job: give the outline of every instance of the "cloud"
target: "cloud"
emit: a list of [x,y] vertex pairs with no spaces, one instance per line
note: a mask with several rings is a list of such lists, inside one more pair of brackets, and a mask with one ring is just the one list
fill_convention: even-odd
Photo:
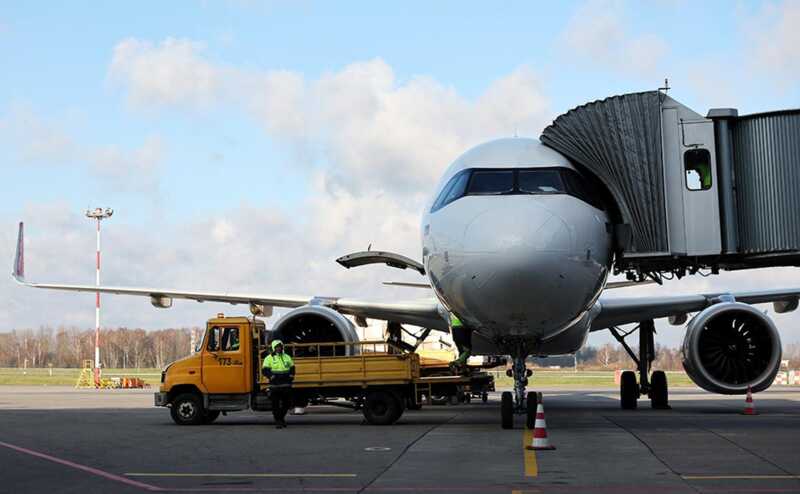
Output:
[[176,105],[187,104],[203,106],[208,104],[218,97],[221,86],[221,75],[219,69],[202,59],[203,44],[184,39],[167,38],[158,44],[129,37],[115,46],[108,74],[112,80],[124,80],[130,82],[129,101],[135,105]]
[[792,0],[778,3],[768,3],[756,12],[741,12],[739,15],[742,28],[750,40],[747,51],[750,65],[756,70],[762,71],[784,88],[790,85],[796,85],[800,79],[800,31],[798,27],[800,23],[800,3]]
[[99,145],[86,143],[76,139],[67,129],[70,124],[42,117],[27,106],[16,105],[0,116],[0,142],[23,164],[46,167],[55,166],[69,166],[88,171],[92,176],[119,191],[132,191],[150,194],[157,192],[160,172],[166,156],[166,145],[160,137],[155,135],[146,137],[139,147],[125,148],[113,144]]
[[117,146],[105,146],[87,151],[87,159],[91,164],[91,171],[99,178],[106,181],[118,190],[156,193],[158,186],[159,169],[165,157],[165,146],[163,140],[157,136],[148,136],[140,147],[130,150],[121,149]]
[[29,108],[21,105],[14,105],[7,112],[0,116],[0,130],[8,143],[8,149],[14,150],[22,162],[30,164],[43,165],[56,165],[71,161],[80,155],[79,147],[72,137],[55,121],[42,118]]
[[591,0],[582,4],[575,12],[560,36],[571,52],[584,61],[604,69],[619,71],[645,78],[660,77],[664,74],[659,73],[660,64],[669,51],[668,44],[661,38],[653,34],[638,34],[630,31],[627,20],[622,12],[624,6],[622,2],[611,0]]
[[295,164],[304,168],[325,167],[330,181],[353,192],[375,188],[391,193],[428,193],[445,165],[470,146],[492,137],[537,133],[550,120],[549,101],[542,90],[538,76],[529,68],[521,67],[491,84],[482,95],[472,101],[464,98],[453,89],[428,77],[418,76],[399,82],[390,64],[380,58],[355,62],[314,79],[286,70],[257,70],[213,63],[205,58],[201,43],[169,38],[159,43],[128,38],[117,45],[109,69],[110,77],[125,90],[129,101],[148,110],[178,107],[191,112],[214,105],[233,105],[260,125],[270,137],[293,151]]

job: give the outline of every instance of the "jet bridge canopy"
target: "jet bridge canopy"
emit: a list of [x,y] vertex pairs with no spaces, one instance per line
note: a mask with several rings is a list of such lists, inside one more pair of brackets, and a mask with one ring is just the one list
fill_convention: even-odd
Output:
[[617,269],[642,273],[673,272],[679,275],[703,268],[726,269],[800,264],[800,221],[796,218],[800,205],[800,110],[787,110],[740,117],[735,109],[712,109],[706,118],[658,90],[614,96],[577,107],[558,117],[542,133],[541,142],[566,156],[580,169],[593,175],[603,183],[614,201]]

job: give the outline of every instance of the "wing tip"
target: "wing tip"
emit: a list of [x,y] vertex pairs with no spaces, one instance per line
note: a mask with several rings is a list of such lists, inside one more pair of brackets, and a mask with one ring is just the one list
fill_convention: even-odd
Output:
[[19,226],[16,250],[12,276],[16,281],[23,284],[25,283],[24,266],[24,223],[20,220]]

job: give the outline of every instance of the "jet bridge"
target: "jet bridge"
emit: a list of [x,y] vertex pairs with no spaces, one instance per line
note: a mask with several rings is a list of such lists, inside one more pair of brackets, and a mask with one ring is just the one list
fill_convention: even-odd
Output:
[[616,253],[615,271],[628,273],[630,278],[659,278],[668,272],[679,276],[705,269],[712,271],[774,266],[800,266],[800,110],[788,110],[740,116],[735,108],[713,109],[704,117],[659,90],[615,96],[582,105],[558,117],[541,135],[541,142],[565,155],[581,170],[594,176],[605,186],[611,209]]

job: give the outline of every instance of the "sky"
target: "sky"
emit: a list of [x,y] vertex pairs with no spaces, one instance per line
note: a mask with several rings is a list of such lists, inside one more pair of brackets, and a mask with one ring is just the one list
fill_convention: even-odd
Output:
[[[800,107],[800,2],[589,1],[585,2],[378,2],[184,1],[168,2],[7,2],[0,4],[0,172],[4,186],[0,201],[0,258],[12,262],[18,220],[26,223],[26,275],[33,281],[94,283],[94,225],[83,215],[87,207],[114,207],[114,216],[103,224],[103,284],[283,294],[357,296],[380,300],[426,296],[423,290],[382,286],[381,281],[419,281],[414,274],[376,266],[347,271],[334,263],[336,257],[369,246],[420,258],[419,217],[443,169],[464,151],[489,139],[514,135],[534,137],[555,117],[580,104],[615,94],[656,89],[669,79],[670,95],[702,114],[712,107],[736,107],[743,113]],[[94,325],[93,295],[27,290],[0,276],[0,331],[41,325],[90,327]],[[215,312],[239,312],[227,305],[177,301],[171,310],[156,310],[143,297],[103,297],[103,325],[151,328],[198,325]],[[798,286],[797,269],[786,268],[722,274],[618,291],[627,296]],[[774,318],[786,342],[800,342],[797,313]],[[683,328],[659,325],[659,341],[675,346],[683,338]],[[590,343],[611,341],[605,334],[594,334]]]

